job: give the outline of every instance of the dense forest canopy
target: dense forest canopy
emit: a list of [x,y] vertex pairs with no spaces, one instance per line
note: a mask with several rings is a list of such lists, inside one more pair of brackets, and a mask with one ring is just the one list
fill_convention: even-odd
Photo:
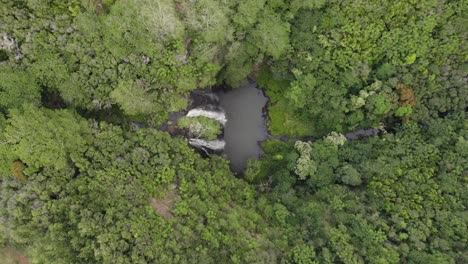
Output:
[[[228,263],[380,263],[468,263],[468,179],[468,123],[466,116],[468,93],[468,0],[429,0],[348,1],[328,0],[0,0],[0,263]],[[265,153],[259,160],[251,160],[242,176],[232,172],[224,155],[200,156],[182,137],[172,136],[160,129],[170,113],[186,109],[191,91],[201,88],[220,86],[240,87],[249,78],[255,80],[269,97],[267,122],[272,139],[261,143]],[[208,118],[180,118],[177,125],[198,137],[214,139],[221,134],[221,125]],[[367,128],[380,129],[380,135],[352,140],[345,138],[344,133]]]

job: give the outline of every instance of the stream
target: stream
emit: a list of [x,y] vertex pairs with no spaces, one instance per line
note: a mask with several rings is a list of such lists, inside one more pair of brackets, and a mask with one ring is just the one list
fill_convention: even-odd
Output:
[[[190,97],[188,110],[181,112],[171,113],[167,121],[160,129],[168,132],[172,135],[184,135],[190,145],[199,151],[202,155],[207,156],[214,154],[224,154],[230,162],[231,170],[238,173],[242,173],[245,169],[249,159],[258,159],[263,153],[259,143],[268,139],[275,139],[283,141],[314,141],[313,137],[300,137],[274,136],[269,134],[266,124],[266,106],[268,99],[253,81],[248,81],[248,83],[242,87],[233,89],[227,88],[213,92],[209,89],[202,89],[192,92]],[[177,126],[177,121],[182,116],[193,117],[191,118],[202,117],[208,118],[217,122],[222,125],[222,132],[215,140],[204,140],[200,138],[189,138],[187,132]],[[344,134],[346,138],[350,140],[373,136],[385,131],[382,129],[371,128],[369,129],[361,129]]]

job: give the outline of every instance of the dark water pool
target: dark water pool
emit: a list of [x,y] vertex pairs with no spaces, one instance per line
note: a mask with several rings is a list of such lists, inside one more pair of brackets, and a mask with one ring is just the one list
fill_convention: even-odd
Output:
[[226,142],[225,149],[225,153],[231,164],[231,169],[236,172],[241,172],[245,169],[247,161],[253,158],[257,158],[263,153],[258,143],[267,139],[268,133],[262,111],[263,108],[267,102],[267,98],[263,95],[262,91],[257,88],[255,82],[250,82],[246,85],[227,92],[219,92],[220,104],[225,111],[227,119],[224,132],[224,138]]

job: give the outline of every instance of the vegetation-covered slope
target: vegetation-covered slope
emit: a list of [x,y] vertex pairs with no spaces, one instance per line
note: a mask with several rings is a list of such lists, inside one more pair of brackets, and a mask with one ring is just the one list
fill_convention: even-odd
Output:
[[[403,1],[199,0],[0,0],[0,247],[12,252],[20,251],[33,263],[401,263],[468,263],[467,213],[468,125],[466,120],[467,98],[467,47],[468,1]],[[226,160],[221,155],[203,159],[181,139],[157,130],[170,112],[185,109],[190,91],[203,87],[225,84],[235,87],[241,85],[248,76],[255,79],[270,98],[268,124],[272,135],[317,138],[314,142],[283,142],[271,140],[263,143],[265,154],[260,160],[251,161],[243,176],[233,175]],[[220,130],[219,124],[200,119],[195,123],[187,119],[186,125],[198,137],[214,139]],[[386,129],[388,134],[348,142],[340,133],[370,127]],[[131,126],[136,121],[144,126]]]

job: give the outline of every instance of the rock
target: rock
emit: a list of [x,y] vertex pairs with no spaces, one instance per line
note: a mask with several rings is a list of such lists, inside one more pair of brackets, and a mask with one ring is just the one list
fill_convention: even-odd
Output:
[[144,55],[143,54],[142,59],[145,64],[149,64],[151,62],[150,58]]
[[22,52],[14,38],[5,33],[1,33],[0,31],[0,49],[5,50],[14,54],[15,54],[15,59],[21,59],[23,56]]
[[57,27],[55,23],[51,23],[49,26],[52,31],[56,31]]
[[17,44],[13,37],[9,36],[8,35],[4,33],[0,33],[0,49],[3,49],[11,52],[18,48]]

